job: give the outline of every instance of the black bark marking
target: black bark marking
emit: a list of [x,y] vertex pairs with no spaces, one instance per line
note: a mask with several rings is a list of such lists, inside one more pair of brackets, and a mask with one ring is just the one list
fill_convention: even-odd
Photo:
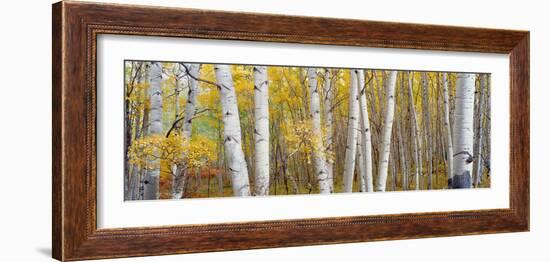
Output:
[[227,139],[229,141],[233,140],[235,143],[240,144],[238,140],[233,136],[228,136]]
[[452,188],[471,188],[471,186],[472,184],[470,171],[463,171],[465,172],[459,175],[455,175],[452,179]]
[[459,152],[453,155],[454,156],[452,157],[457,156],[461,154],[465,154],[469,157],[465,160],[466,164],[469,164],[473,162],[474,158],[471,153],[470,153],[467,151],[463,151]]

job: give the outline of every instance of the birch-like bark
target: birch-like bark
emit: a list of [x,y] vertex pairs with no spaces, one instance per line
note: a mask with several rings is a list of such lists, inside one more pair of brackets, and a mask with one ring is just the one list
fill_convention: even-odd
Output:
[[[333,148],[333,122],[332,105],[334,98],[334,93],[329,69],[325,69],[324,78],[324,96],[323,109],[325,120],[326,132],[326,136],[325,147],[328,155],[332,154]],[[332,193],[334,186],[334,180],[333,171],[334,161],[330,157],[326,157],[325,160],[327,168],[329,183]]]
[[255,195],[269,195],[269,156],[270,158],[269,151],[269,128],[268,79],[267,66],[255,66],[253,70],[254,80],[254,98],[255,112],[254,110],[255,122],[254,136],[255,144]]
[[182,129],[184,138],[189,140],[191,138],[192,130],[192,122],[195,115],[196,107],[196,98],[198,94],[199,83],[197,80],[200,76],[200,64],[188,64],[189,74],[195,77],[188,77],[189,81],[189,87],[186,106],[185,105],[185,110],[184,121]]
[[415,165],[415,190],[420,190],[420,177],[422,173],[422,159],[420,149],[420,140],[418,132],[418,123],[413,95],[413,82],[414,76],[412,72],[408,72],[408,79],[409,83],[408,84],[409,102],[411,114],[412,135],[414,154],[413,153]]
[[491,142],[491,123],[490,119],[491,111],[491,80],[490,75],[486,75],[486,79],[485,102],[485,106],[484,115],[485,121],[483,130],[484,134],[483,133],[484,146],[482,152],[485,157],[483,159],[482,166],[487,174],[487,176],[490,176],[491,166],[490,160]]
[[359,114],[358,87],[356,70],[350,70],[350,78],[349,99],[348,116],[347,139],[345,155],[344,178],[343,185],[344,183],[344,192],[352,192],[353,186],[353,180],[355,168],[357,138],[358,134]]
[[[383,113],[381,109],[381,102],[377,100],[377,96],[376,93],[380,93],[383,91],[379,91],[380,86],[376,80],[376,70],[370,70],[370,76],[372,79],[368,84],[369,91],[368,94],[367,101],[373,101],[370,104],[370,111],[369,119],[371,120],[371,124],[376,123],[375,125],[370,125],[371,137],[372,145],[380,145],[380,133],[381,125],[378,123],[381,123],[381,117],[380,117]],[[378,150],[381,147],[377,146],[375,147],[371,147],[372,151],[372,155],[373,163],[372,168],[373,178],[378,172],[378,165],[374,164],[374,160],[378,158],[379,154]],[[373,192],[374,190],[374,184],[373,186]]]
[[447,174],[448,188],[451,188],[451,185],[453,173],[453,162],[452,158],[453,154],[453,150],[452,137],[450,121],[449,100],[449,91],[447,77],[447,73],[443,73],[443,89],[444,103],[444,124],[446,135],[446,144]]
[[134,172],[130,170],[130,166],[129,162],[130,160],[128,152],[131,146],[132,142],[132,125],[130,117],[131,112],[130,107],[130,94],[128,90],[131,86],[127,84],[125,93],[124,110],[125,111],[124,120],[125,137],[124,154],[125,158],[124,163],[124,172],[125,176],[124,183],[124,200],[131,200],[131,194],[132,188],[131,190],[132,181],[134,178],[133,173]]
[[483,160],[482,156],[483,144],[483,128],[485,108],[485,98],[484,100],[485,93],[485,89],[488,87],[487,82],[487,75],[483,73],[480,77],[480,90],[478,116],[478,127],[477,134],[478,132],[477,141],[477,154],[475,158],[476,162],[475,186],[478,187],[481,185],[482,176],[483,174],[482,170],[483,165],[482,164]]
[[[150,104],[149,119],[150,123],[149,128],[149,135],[158,135],[162,133],[162,124],[163,106],[161,82],[162,80],[162,63],[158,62],[153,62],[150,67],[150,88],[149,92],[150,98]],[[147,172],[144,182],[144,199],[148,200],[157,199],[159,198],[159,187],[160,165],[160,161],[157,159],[149,159],[150,167]]]
[[[139,189],[141,184],[140,179],[140,175],[141,171],[139,166],[136,164],[131,165],[132,170],[129,187],[129,193],[128,200],[138,200],[140,197],[139,193]],[[134,137],[131,141],[141,138],[140,121],[144,121],[142,120],[145,119],[145,112],[142,112],[141,117],[137,116],[132,126],[127,126],[127,128],[134,128]],[[140,70],[147,67],[146,63],[143,63],[140,68],[139,73],[138,71],[136,76],[137,80],[137,83],[140,84],[144,81],[149,82],[148,75],[148,69]],[[143,88],[145,89],[140,92],[145,92],[147,95],[147,89]],[[130,136],[133,132],[129,132]],[[134,92],[138,92],[136,89]]]
[[359,180],[359,192],[367,192],[366,179],[366,167],[364,163],[363,151],[362,146],[362,135],[361,130],[358,130],[357,139],[356,149],[357,155],[356,157],[357,161],[357,168]]
[[429,99],[430,98],[429,89],[428,77],[426,72],[421,73],[423,93],[422,99],[423,103],[423,110],[424,116],[423,120],[424,128],[424,133],[426,145],[425,147],[426,151],[426,156],[428,164],[428,171],[427,169],[428,177],[428,182],[427,189],[432,189],[433,181],[433,147],[431,128],[431,115],[430,111],[431,109]]
[[457,80],[455,102],[453,134],[453,148],[454,152],[453,157],[453,169],[452,188],[471,188],[472,184],[472,180],[471,176],[472,172],[473,152],[473,131],[474,127],[473,124],[475,92],[475,74],[458,73]]
[[139,180],[139,170],[138,165],[134,164],[133,166],[132,164],[132,170],[130,179],[129,183],[129,190],[127,198],[124,200],[137,200],[138,196]]
[[390,171],[391,173],[391,178],[390,182],[392,191],[396,191],[397,187],[397,156],[396,152],[398,152],[397,143],[395,143],[396,138],[395,133],[395,129],[391,132],[393,132],[392,137],[393,142],[392,142],[390,147],[391,149],[389,160]]
[[359,97],[360,123],[360,131],[359,135],[361,136],[361,148],[362,152],[361,155],[363,159],[362,161],[364,166],[365,176],[366,192],[373,192],[373,176],[372,149],[372,145],[370,123],[366,96],[366,92],[364,70],[357,70],[358,87]]
[[220,91],[220,96],[222,107],[222,114],[224,129],[224,141],[225,153],[227,160],[232,182],[233,192],[235,196],[249,196],[250,194],[248,171],[247,165],[241,143],[242,137],[237,99],[231,72],[231,66],[216,64],[214,68],[217,81]]
[[409,173],[407,160],[406,157],[406,147],[402,131],[403,130],[402,126],[402,122],[406,120],[404,112],[406,110],[405,97],[405,81],[404,75],[402,72],[401,76],[400,87],[400,91],[398,96],[396,95],[396,104],[398,104],[401,109],[399,113],[399,117],[397,121],[397,131],[399,151],[399,156],[401,167],[402,174],[401,185],[401,190],[408,190],[408,177]]
[[[174,95],[173,93],[174,99],[174,120],[173,125],[177,127],[177,122],[179,118],[179,99],[181,84],[182,83],[180,75],[182,72],[181,66],[180,64],[176,64],[172,69],[172,73],[173,73],[175,77],[174,90]],[[172,198],[173,198],[174,192],[177,182],[176,183],[178,176],[178,167],[179,163],[173,163],[171,167],[172,182],[171,186],[172,186],[171,190]],[[168,137],[171,134],[167,134]]]
[[[187,76],[188,82],[189,80],[187,99],[186,103],[182,128],[182,143],[190,143],[192,132],[192,123],[196,110],[196,98],[198,94],[199,83],[197,79],[200,79],[200,64],[185,64],[186,69],[185,70],[191,76]],[[185,183],[187,172],[185,164],[180,164],[176,169],[175,174],[173,174],[172,189],[172,199],[181,199],[185,190]]]
[[402,178],[401,182],[402,188],[403,191],[408,189],[408,167],[405,156],[405,145],[403,140],[401,119],[402,120],[404,119],[403,115],[401,115],[399,120],[398,121],[397,130],[398,142],[399,154],[399,158],[402,174]]
[[323,144],[321,127],[320,98],[317,85],[317,73],[315,68],[307,68],[308,77],[308,81],[310,93],[310,111],[312,122],[312,134],[314,137],[314,153],[313,151],[314,159],[314,168],[319,187],[320,194],[327,194],[331,193],[330,180],[329,178],[324,155],[322,151],[324,149]]
[[381,139],[382,141],[379,159],[378,179],[375,187],[375,191],[386,191],[386,184],[388,173],[388,167],[390,154],[392,130],[395,106],[395,91],[397,76],[397,71],[389,71],[389,74],[386,80],[385,86],[386,92],[386,100],[385,107],[384,120]]
[[[150,113],[150,108],[146,107],[143,107],[141,126],[136,126],[136,137],[144,137],[149,135],[149,129],[150,123],[149,119]],[[145,157],[145,166],[141,167],[139,171],[138,179],[138,183],[136,192],[136,196],[135,200],[144,200],[144,193],[145,183],[147,173],[147,169],[148,163]],[[149,98],[150,90],[150,71],[151,63],[146,63],[146,70],[144,70],[144,77],[145,81],[149,84],[149,88],[144,88],[143,93],[144,97]]]

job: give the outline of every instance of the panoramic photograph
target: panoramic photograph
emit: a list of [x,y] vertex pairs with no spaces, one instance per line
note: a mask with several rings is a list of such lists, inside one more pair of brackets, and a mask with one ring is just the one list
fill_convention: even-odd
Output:
[[126,60],[124,64],[124,197],[126,201],[143,200],[351,193],[489,188],[491,184],[490,158],[491,154],[491,75],[486,73],[315,67],[200,63]]

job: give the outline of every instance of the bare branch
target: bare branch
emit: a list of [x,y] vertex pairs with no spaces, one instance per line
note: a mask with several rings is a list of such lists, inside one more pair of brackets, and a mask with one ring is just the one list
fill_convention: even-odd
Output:
[[216,86],[219,89],[221,89],[221,86],[216,83],[203,79],[199,78],[198,77],[191,74],[189,68],[183,63],[178,63],[183,66],[185,70],[187,75],[197,81],[206,83],[212,85]]

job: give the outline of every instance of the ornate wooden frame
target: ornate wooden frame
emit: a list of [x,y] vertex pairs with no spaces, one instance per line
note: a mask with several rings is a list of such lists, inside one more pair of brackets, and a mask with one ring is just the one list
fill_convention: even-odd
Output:
[[[474,28],[304,17],[211,11],[187,9],[105,4],[66,1],[53,4],[53,96],[52,142],[53,152],[53,257],[60,260],[74,260],[170,254],[197,252],[307,245],[493,233],[529,231],[529,32]],[[488,210],[326,218],[260,222],[114,229],[97,229],[96,224],[96,43],[98,34],[119,34],[302,43],[411,49],[502,53],[510,55],[510,208]]]

